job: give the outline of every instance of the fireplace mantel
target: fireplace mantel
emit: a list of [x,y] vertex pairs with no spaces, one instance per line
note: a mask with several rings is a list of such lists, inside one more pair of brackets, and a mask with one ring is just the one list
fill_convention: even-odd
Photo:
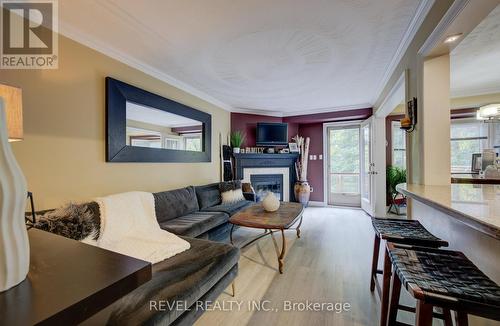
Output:
[[233,154],[235,162],[235,173],[236,179],[244,179],[244,168],[268,168],[283,167],[288,168],[289,182],[289,195],[290,201],[295,201],[295,198],[293,188],[296,181],[295,163],[299,155],[298,153],[274,154],[269,154],[265,153],[261,154],[257,153],[240,153],[236,154]]

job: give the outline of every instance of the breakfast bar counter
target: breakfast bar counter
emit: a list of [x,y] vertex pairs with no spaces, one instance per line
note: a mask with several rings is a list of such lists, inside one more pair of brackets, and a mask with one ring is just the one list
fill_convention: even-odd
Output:
[[397,190],[406,196],[412,198],[438,210],[475,229],[497,239],[500,239],[500,185],[478,184],[453,184],[446,186],[418,185],[417,184],[401,184],[397,186]]
[[500,284],[500,185],[482,184],[454,184],[441,186],[410,184],[400,184],[395,188],[408,198],[408,211],[410,219],[417,219],[433,234],[449,242],[451,249],[462,251],[471,260],[491,279]]

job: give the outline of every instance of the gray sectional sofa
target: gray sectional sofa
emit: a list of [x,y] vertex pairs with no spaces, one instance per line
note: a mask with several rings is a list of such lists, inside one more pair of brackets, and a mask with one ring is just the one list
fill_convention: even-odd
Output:
[[[83,325],[192,325],[204,311],[198,308],[197,302],[215,300],[234,279],[238,272],[239,249],[226,243],[229,236],[229,217],[255,201],[255,195],[251,193],[244,193],[246,200],[230,204],[222,204],[218,183],[196,187],[190,186],[185,188],[154,193],[155,207],[158,222],[161,228],[180,236],[191,244],[190,249],[175,256],[153,265],[153,276],[151,280],[84,322]],[[98,215],[100,211],[95,209],[95,203],[87,203],[88,210],[94,215]],[[182,310],[172,304],[176,302],[181,303]],[[164,309],[151,309],[152,305],[160,306]],[[99,220],[99,216],[94,217]]]
[[217,241],[227,241],[229,234],[229,217],[233,215],[240,210],[252,204],[255,200],[255,194],[251,193],[244,193],[246,200],[236,202],[229,204],[222,204],[218,183],[195,187],[191,186],[184,188],[162,192],[154,193],[156,215],[161,228],[178,235],[191,237],[202,238]]

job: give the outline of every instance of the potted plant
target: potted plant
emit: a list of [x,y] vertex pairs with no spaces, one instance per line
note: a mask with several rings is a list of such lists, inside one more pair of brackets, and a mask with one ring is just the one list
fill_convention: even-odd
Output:
[[232,133],[230,137],[230,142],[234,153],[240,153],[240,149],[245,139],[245,134],[240,131],[236,131]]
[[399,208],[404,202],[404,198],[397,200],[398,191],[396,190],[396,186],[401,183],[406,183],[406,170],[395,166],[388,166],[387,169],[386,174],[387,194],[390,199],[390,203],[389,212],[394,206],[399,215]]
[[310,198],[311,188],[307,180],[308,160],[309,153],[310,137],[305,138],[298,135],[293,138],[299,149],[299,158],[296,164],[296,174],[297,180],[294,186],[295,199],[299,202],[306,206],[308,203]]

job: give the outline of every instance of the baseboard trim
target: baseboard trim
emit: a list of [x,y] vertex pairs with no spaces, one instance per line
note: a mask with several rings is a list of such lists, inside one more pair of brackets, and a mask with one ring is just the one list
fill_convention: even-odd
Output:
[[317,201],[309,201],[308,206],[315,207],[324,207],[327,205],[323,202]]

